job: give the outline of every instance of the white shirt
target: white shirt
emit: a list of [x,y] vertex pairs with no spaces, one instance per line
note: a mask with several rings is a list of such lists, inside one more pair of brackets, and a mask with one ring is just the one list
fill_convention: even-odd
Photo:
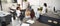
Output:
[[37,10],[35,17],[36,15],[36,19],[38,19],[40,16],[39,10],[38,12]]
[[42,14],[46,13],[46,7],[43,7],[42,13],[44,13]]
[[19,18],[21,11],[20,10],[16,10],[17,15]]

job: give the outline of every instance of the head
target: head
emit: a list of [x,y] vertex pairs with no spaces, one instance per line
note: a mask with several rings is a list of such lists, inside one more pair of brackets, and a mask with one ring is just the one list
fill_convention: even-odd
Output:
[[47,3],[44,3],[44,6],[47,7]]
[[31,11],[34,12],[33,8]]
[[20,7],[17,7],[16,10],[20,10]]

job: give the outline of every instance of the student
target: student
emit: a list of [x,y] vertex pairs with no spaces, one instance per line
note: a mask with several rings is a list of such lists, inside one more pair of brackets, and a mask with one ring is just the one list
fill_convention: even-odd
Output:
[[[16,8],[14,4],[10,10],[13,10],[11,12],[13,16],[14,21],[16,19],[15,15],[16,17]],[[20,7],[19,3],[17,7]]]
[[31,19],[30,12],[31,14],[30,9],[27,8],[25,12],[25,19],[24,17],[23,22],[25,22],[30,19]]
[[16,14],[16,8],[14,4],[10,7],[10,13],[12,14],[14,21],[16,18],[15,19]]
[[30,17],[31,15],[31,19],[33,19],[35,17],[35,13],[33,9],[31,11]]
[[21,12],[20,9],[20,7],[17,7],[16,10],[17,17],[19,17]]
[[45,2],[43,8],[42,12],[43,14],[47,13],[47,4]]
[[30,18],[30,13],[31,15],[30,9],[27,8],[25,12],[25,16],[26,18]]
[[16,16],[19,18],[21,12],[20,9],[21,11],[20,5],[21,4],[17,4],[16,12]]

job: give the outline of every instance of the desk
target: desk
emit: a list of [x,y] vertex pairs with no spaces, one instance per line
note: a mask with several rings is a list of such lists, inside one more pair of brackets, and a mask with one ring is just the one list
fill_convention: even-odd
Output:
[[9,15],[11,14],[6,12],[0,11],[0,24],[2,24],[2,22],[6,22],[6,25],[10,23],[11,21],[11,17],[13,16]]
[[[50,12],[40,16],[39,20],[40,22],[45,23],[53,26],[58,26],[59,25],[60,26],[59,24],[60,24],[60,16],[58,16],[58,14],[54,14],[55,13]],[[55,22],[55,21],[57,21]],[[50,20],[50,21],[49,20]],[[57,23],[56,23],[57,22]]]

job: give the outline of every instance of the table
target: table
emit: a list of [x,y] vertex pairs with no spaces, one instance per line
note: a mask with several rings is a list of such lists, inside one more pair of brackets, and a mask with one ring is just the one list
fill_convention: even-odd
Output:
[[59,23],[60,25],[60,16],[58,16],[59,14],[58,13],[56,14],[52,12],[49,12],[45,14],[40,16],[40,17],[39,21],[43,23],[48,24],[54,26],[60,26]]

